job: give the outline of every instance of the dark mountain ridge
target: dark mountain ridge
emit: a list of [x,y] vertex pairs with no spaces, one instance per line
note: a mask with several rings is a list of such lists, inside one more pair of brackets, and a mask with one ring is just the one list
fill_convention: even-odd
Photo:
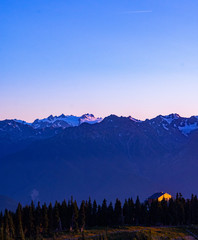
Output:
[[[10,124],[7,133],[0,131],[1,140],[5,147],[6,143],[8,151],[2,154],[3,149],[1,144],[1,165],[2,173],[0,177],[1,183],[1,194],[13,197],[15,199],[25,202],[30,201],[32,197],[32,193],[37,193],[34,200],[47,201],[61,200],[64,198],[68,198],[72,195],[79,200],[88,198],[90,196],[99,200],[105,197],[110,200],[117,197],[122,198],[139,195],[143,199],[154,192],[161,191],[166,191],[172,193],[181,192],[188,195],[197,191],[196,184],[198,180],[197,172],[198,168],[198,129],[198,117],[182,118],[178,115],[174,114],[166,116],[159,116],[151,120],[139,121],[133,119],[129,117],[119,117],[112,115],[95,124],[83,123],[78,126],[65,128],[51,128],[35,129],[21,123],[17,127],[13,124],[13,131]],[[10,122],[2,122],[0,128],[8,129],[2,125]],[[13,144],[9,145],[10,138]],[[14,145],[16,150],[11,149]]]

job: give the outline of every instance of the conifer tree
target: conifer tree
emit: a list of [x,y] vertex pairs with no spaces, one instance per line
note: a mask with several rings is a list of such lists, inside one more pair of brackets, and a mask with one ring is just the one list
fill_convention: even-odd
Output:
[[4,240],[11,240],[9,231],[8,216],[8,212],[6,208],[4,215],[4,232],[3,237],[4,235]]
[[67,216],[67,225],[68,227],[72,227],[72,221],[71,221],[73,214],[73,205],[72,207],[73,203],[73,201],[71,204],[71,201],[68,201]]
[[185,200],[183,198],[181,193],[179,193],[179,197],[180,198],[176,199],[177,209],[177,213],[178,219],[177,223],[181,225],[184,224],[185,220],[185,205],[184,207],[185,203]]
[[139,197],[138,195],[135,203],[135,223],[138,224],[140,223],[140,219],[141,215],[140,217],[141,213],[141,204],[139,198]]
[[29,237],[33,237],[35,233],[34,220],[34,209],[35,211],[34,206],[32,203],[29,207],[28,212],[28,218],[27,223],[28,221],[28,235]]
[[32,199],[31,204],[29,208],[28,219],[29,231],[28,231],[30,236],[34,236],[35,234],[35,229],[36,215],[36,211],[35,206],[33,201]]
[[25,235],[29,237],[28,235],[28,231],[29,225],[28,227],[28,222],[29,218],[28,220],[29,214],[29,207],[27,204],[23,209],[23,217],[22,215],[23,222],[22,223]]
[[53,232],[54,229],[53,228],[54,223],[53,225],[53,210],[52,203],[50,203],[48,209],[48,222],[49,220],[48,225],[48,227],[49,225],[48,230],[50,234]]
[[69,228],[68,221],[68,216],[69,218],[68,213],[68,209],[67,204],[65,199],[62,203],[61,207],[60,216],[62,223],[63,229],[65,229]]
[[56,200],[55,205],[53,209],[53,216],[54,228],[55,230],[59,230],[60,221],[60,217],[59,212],[58,202]]
[[113,225],[113,220],[114,214],[113,205],[111,201],[110,203],[107,210],[107,225],[109,226]]
[[97,203],[95,199],[93,202],[92,220],[91,226],[96,226],[97,222]]
[[8,212],[8,221],[9,229],[10,237],[11,239],[15,239],[15,228],[13,220],[13,217],[11,212]]
[[92,204],[90,196],[87,204],[86,202],[86,222],[88,226],[91,226],[92,224]]
[[130,198],[128,199],[129,211],[129,224],[134,224],[135,218],[135,208],[134,203],[132,198]]
[[185,204],[185,210],[184,208],[185,212],[185,224],[188,225],[191,223],[191,206],[190,201],[188,198]]
[[79,215],[79,227],[83,230],[84,230],[85,224],[85,201],[82,201],[80,208]]
[[164,198],[161,202],[161,206],[162,210],[161,215],[162,213],[162,220],[161,218],[163,225],[167,225],[169,223],[168,218],[168,207],[167,202]]
[[78,232],[79,228],[78,230],[78,208],[76,200],[75,200],[72,205],[72,214],[73,212],[72,217],[72,229],[76,232]]
[[107,219],[108,215],[107,212],[108,214],[107,209],[107,202],[105,198],[102,203],[101,214],[103,226],[107,226]]
[[130,220],[130,214],[129,216],[130,213],[129,208],[129,204],[127,200],[125,199],[124,205],[123,206],[123,210],[124,222],[125,224],[129,224]]
[[22,207],[20,203],[19,203],[17,208],[16,215],[16,226],[17,224],[16,229],[16,238],[20,240],[25,240],[25,238],[22,225]]
[[103,224],[102,220],[104,220],[102,218],[101,207],[102,206],[98,205],[97,218],[97,225],[102,226]]
[[152,201],[150,205],[149,212],[149,222],[151,225],[155,225],[157,221],[157,201]]
[[177,213],[175,201],[172,199],[170,199],[169,202],[168,210],[169,222],[171,225],[177,225]]
[[149,222],[149,217],[147,209],[147,203],[143,203],[145,204],[141,204],[141,211],[140,220],[140,224],[146,224],[146,226]]
[[156,223],[159,224],[163,223],[162,222],[162,209],[161,202],[157,201],[156,202],[156,207],[157,215],[157,219]]
[[42,207],[42,220],[43,232],[45,236],[48,232],[48,210],[45,202]]
[[41,209],[40,202],[38,202],[35,212],[35,227],[37,232],[41,232],[40,231],[42,224],[42,213]]
[[114,211],[114,222],[116,225],[120,225],[122,222],[122,208],[121,203],[119,199],[116,199],[116,201]]

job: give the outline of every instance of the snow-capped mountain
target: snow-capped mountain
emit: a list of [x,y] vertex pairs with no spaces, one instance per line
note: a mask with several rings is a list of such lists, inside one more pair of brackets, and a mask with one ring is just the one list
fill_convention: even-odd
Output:
[[160,115],[155,118],[148,120],[153,127],[157,128],[161,127],[170,132],[173,131],[180,131],[183,135],[187,136],[193,131],[198,129],[198,118],[197,116],[193,116],[189,118],[185,118],[180,116],[177,114],[171,114],[164,116]]
[[173,114],[162,116],[161,116],[166,122],[167,120],[167,123],[171,124],[173,120],[177,120],[177,119],[181,118],[180,115],[175,113],[176,114],[171,113]]
[[[49,117],[42,119],[36,119],[33,123],[29,123],[22,120],[16,120],[18,119],[11,120],[7,120],[7,126],[9,125],[16,129],[17,127],[19,130],[21,125],[26,125],[35,129],[55,128],[60,128],[64,129],[68,127],[75,127],[80,125],[83,123],[93,124],[102,122],[104,118],[96,117],[92,114],[87,113],[81,116],[67,115],[63,114],[59,116],[55,116],[51,115]],[[143,125],[146,123],[148,123],[155,128],[159,128],[158,130],[163,132],[164,130],[169,131],[180,131],[183,135],[187,136],[193,131],[198,129],[198,116],[193,116],[189,118],[181,117],[179,114],[174,113],[167,115],[160,115],[152,119],[147,119],[144,121],[139,120],[130,116],[127,118],[135,123]],[[1,123],[5,121],[0,121]],[[0,127],[0,132],[2,129]]]
[[93,124],[101,122],[104,119],[100,118],[96,118],[93,114],[88,114],[88,113],[79,117],[77,116],[69,115],[65,115],[63,114],[59,116],[55,116],[51,115],[49,117],[42,119],[36,119],[32,124],[31,122],[31,126],[35,129],[50,127],[57,128],[63,128],[79,126],[81,124],[87,122],[85,123]]

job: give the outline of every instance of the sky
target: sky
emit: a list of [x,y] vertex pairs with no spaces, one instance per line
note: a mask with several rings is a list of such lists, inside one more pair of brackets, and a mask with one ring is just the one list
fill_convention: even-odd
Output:
[[71,114],[79,116],[85,113],[92,113],[96,116],[103,117],[113,114],[120,116],[131,116],[142,120],[162,114],[176,113],[186,117],[198,114],[198,1],[192,0],[65,0],[0,0],[0,120],[15,118],[25,120],[30,122],[37,118],[43,118],[50,115]]

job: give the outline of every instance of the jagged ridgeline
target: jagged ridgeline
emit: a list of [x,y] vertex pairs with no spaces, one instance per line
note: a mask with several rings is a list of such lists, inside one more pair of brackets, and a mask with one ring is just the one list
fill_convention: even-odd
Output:
[[197,194],[198,170],[198,117],[184,118],[176,114],[171,114],[167,116],[158,116],[153,119],[142,121],[129,117],[119,117],[112,115],[103,119],[95,117],[91,114],[86,114],[80,117],[62,115],[57,117],[51,116],[45,119],[35,120],[32,124],[17,120],[6,120],[0,122],[0,162],[1,166],[0,183],[1,194],[4,199],[8,198],[21,203],[28,203],[32,200],[48,203],[63,199],[67,196],[74,196],[76,200],[87,199],[91,196],[98,201],[102,201],[102,196],[106,196],[109,201],[118,197],[122,200],[128,196],[139,196],[143,201],[151,192],[166,191],[174,195],[177,192],[181,192],[187,197],[193,192]]

